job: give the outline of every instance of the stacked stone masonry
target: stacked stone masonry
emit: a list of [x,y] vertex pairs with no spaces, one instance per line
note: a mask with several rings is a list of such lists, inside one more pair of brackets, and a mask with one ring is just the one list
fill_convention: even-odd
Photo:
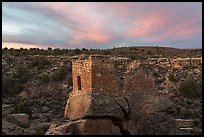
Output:
[[[107,92],[114,95],[119,95],[125,92],[138,92],[146,90],[144,91],[150,92],[154,89],[154,85],[152,77],[144,73],[141,69],[136,71],[134,70],[138,68],[137,62],[134,62],[128,66],[127,67],[125,72],[122,72],[126,75],[124,77],[119,80],[123,81],[122,86],[118,86],[121,85],[117,80],[118,74],[117,70],[113,63],[115,61],[103,56],[90,56],[86,59],[80,60],[81,59],[75,60],[72,63],[72,67],[73,89],[73,94],[77,94],[81,92]],[[78,78],[80,78],[81,83],[79,83]],[[81,86],[81,90],[79,90],[79,85]]]

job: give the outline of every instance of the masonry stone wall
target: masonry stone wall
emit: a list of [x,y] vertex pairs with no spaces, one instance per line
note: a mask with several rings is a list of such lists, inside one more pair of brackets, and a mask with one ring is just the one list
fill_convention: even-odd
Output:
[[175,58],[177,59],[173,59],[170,64],[171,64],[172,67],[181,67],[185,65],[196,65],[194,66],[199,65],[202,63],[202,58]]
[[[72,71],[73,87],[73,92],[90,92],[92,89],[92,82],[91,78],[92,68],[92,60],[76,60],[72,62]],[[79,76],[80,77],[81,85],[81,90],[77,89],[79,88],[78,81],[77,77]]]
[[112,61],[107,58],[101,57],[93,57],[92,60],[92,92],[107,92],[111,94],[115,94],[116,93],[119,91],[116,79],[116,73],[115,68],[112,62]]
[[[139,65],[139,63],[135,61],[129,64],[129,66],[124,66],[126,67],[122,69],[118,67],[114,64],[116,61],[111,59],[106,56],[89,56],[89,57],[81,59],[74,60],[72,63],[72,70],[73,86],[73,90],[74,94],[79,94],[82,92],[106,92],[110,94],[117,95],[122,95],[123,93],[144,92],[152,92],[154,88],[154,83],[152,77],[144,73],[141,69],[136,69]],[[121,61],[117,61],[119,65],[121,65]],[[77,77],[81,77],[79,82]],[[79,86],[81,86],[81,89],[79,89]]]

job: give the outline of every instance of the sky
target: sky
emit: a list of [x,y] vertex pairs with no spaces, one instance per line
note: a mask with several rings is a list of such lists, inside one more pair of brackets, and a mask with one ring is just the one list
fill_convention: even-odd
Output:
[[155,46],[157,45],[166,47],[183,48],[202,48],[202,2],[153,2],[155,3],[147,2],[2,2],[2,47],[15,48],[40,48],[47,49],[48,47],[64,49],[86,48],[90,49],[93,48],[104,49],[116,47],[135,46]]

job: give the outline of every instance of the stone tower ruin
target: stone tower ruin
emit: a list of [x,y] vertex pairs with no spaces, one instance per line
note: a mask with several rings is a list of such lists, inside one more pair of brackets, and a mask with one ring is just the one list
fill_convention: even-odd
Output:
[[[107,56],[97,55],[92,55],[90,56],[80,56],[77,60],[73,60],[72,65],[72,70],[73,88],[73,92],[77,94],[76,92],[80,93],[89,92],[105,92],[109,94],[115,94],[113,95],[120,94],[122,92],[135,92],[138,90],[140,90],[144,92],[148,91],[151,92],[150,90],[154,89],[154,86],[153,79],[149,76],[140,70],[137,70],[138,67],[137,62],[133,62],[129,64],[126,68],[119,73],[119,69],[117,68],[122,66],[117,66],[113,64],[116,62],[120,62],[118,60],[112,59]],[[121,88],[121,84],[123,85]]]
[[[137,134],[137,120],[146,114],[154,112],[157,101],[152,108],[150,104],[155,100],[155,88],[154,81],[151,75],[146,74],[142,69],[137,61],[132,62],[127,58],[115,57],[115,58],[106,56],[98,55],[80,55],[77,59],[73,59],[72,64],[73,91],[69,93],[69,97],[65,109],[65,117],[71,121],[75,121],[80,128],[80,134],[121,134],[121,131],[125,131],[129,134]],[[96,131],[95,127],[99,125],[101,126]],[[85,122],[79,121],[77,120],[85,120]],[[144,106],[147,104],[149,106]],[[151,107],[151,109],[147,108]]]
[[99,56],[94,55],[96,56],[82,57],[77,60],[74,60],[72,63],[72,68],[73,88],[73,92],[104,92],[113,93],[118,91],[117,82],[116,84],[115,76],[116,78],[114,67],[111,61],[111,60],[108,59],[108,57],[102,56],[97,55]]

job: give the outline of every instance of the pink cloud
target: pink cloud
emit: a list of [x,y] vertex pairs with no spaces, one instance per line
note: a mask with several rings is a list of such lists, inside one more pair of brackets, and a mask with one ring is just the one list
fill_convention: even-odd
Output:
[[80,32],[76,32],[74,35],[74,37],[73,42],[76,43],[80,43],[82,41],[87,41],[85,40],[89,41],[103,43],[108,42],[111,38],[111,36],[107,34],[100,32],[96,30],[88,30],[90,31]]
[[[74,3],[70,2],[66,3],[55,2],[53,3],[26,3],[22,4],[14,3],[13,7],[27,12],[31,12],[41,17],[49,18],[49,24],[52,30],[49,32],[49,37],[43,37],[38,38],[44,43],[53,43],[70,46],[70,45],[80,47],[91,44],[96,46],[101,44],[107,45],[111,45],[111,43],[118,42],[137,43],[138,40],[142,41],[147,41],[151,43],[163,42],[167,42],[170,44],[174,40],[184,41],[188,38],[198,38],[202,33],[201,31],[202,27],[201,22],[202,8],[202,4],[192,3],[143,3],[138,2],[134,3],[120,3],[116,2],[106,3],[94,3],[90,2],[86,3]],[[24,36],[29,37],[28,33],[16,38],[22,38],[18,41],[26,42]],[[33,36],[36,35],[39,37],[39,33],[33,34],[36,32],[31,31]],[[49,38],[53,36],[56,40],[51,41]],[[52,27],[51,21],[55,22]],[[14,39],[11,35],[9,39]]]
[[183,22],[176,24],[178,25],[173,26],[167,30],[166,31],[165,30],[163,34],[156,38],[159,42],[160,41],[171,39],[184,39],[188,38],[187,39],[197,35],[198,34],[202,34],[201,30],[201,26],[198,25],[200,24],[197,24],[194,20],[190,20],[183,23]]
[[[74,30],[73,31],[73,36],[71,41],[74,43],[81,43],[79,42],[85,40],[90,41],[99,42],[101,43],[109,41],[111,37],[107,34],[109,33],[103,30],[107,26],[108,20],[106,17],[107,16],[102,16],[103,14],[95,9],[96,8],[93,4],[89,3],[46,3],[46,7],[47,6],[57,12],[61,12],[64,17],[61,21],[68,26],[69,26],[69,21],[72,20],[72,21],[77,23],[78,27],[78,29]],[[99,15],[101,15],[100,17],[99,19]]]

